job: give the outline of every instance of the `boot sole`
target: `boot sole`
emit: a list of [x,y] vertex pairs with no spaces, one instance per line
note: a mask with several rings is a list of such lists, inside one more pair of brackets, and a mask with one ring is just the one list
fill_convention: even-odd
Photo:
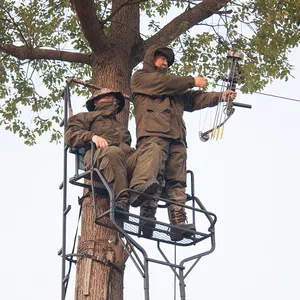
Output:
[[[194,225],[193,224],[190,228],[180,229],[174,228],[174,229],[172,227],[170,232],[170,237],[172,241],[180,241],[184,239],[185,238],[189,238],[195,234],[194,232],[189,232],[191,231],[195,231],[196,233],[196,229]],[[172,233],[172,229],[175,230],[177,231]],[[188,230],[190,231],[187,231]]]
[[[151,182],[142,192],[142,193],[147,195],[151,195],[151,196],[156,193],[159,187],[159,184],[156,182]],[[140,206],[143,202],[146,196],[144,195],[137,194],[134,199],[130,201],[132,203],[130,203],[132,207],[136,207]]]

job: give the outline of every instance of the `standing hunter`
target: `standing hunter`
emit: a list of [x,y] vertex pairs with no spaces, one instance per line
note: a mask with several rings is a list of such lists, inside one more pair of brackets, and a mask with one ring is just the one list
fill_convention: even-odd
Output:
[[[186,129],[183,117],[184,111],[191,112],[205,108],[214,106],[218,104],[220,96],[224,102],[228,96],[232,102],[236,97],[236,92],[229,90],[222,92],[205,92],[202,90],[190,90],[194,87],[206,88],[207,84],[207,79],[199,76],[171,76],[166,74],[168,69],[174,62],[174,54],[171,48],[154,45],[148,48],[145,55],[143,63],[143,68],[135,72],[132,78],[131,85],[132,99],[134,106],[134,112],[136,123],[137,149],[141,147],[146,143],[153,142],[160,146],[162,154],[162,162],[158,171],[157,169],[159,183],[164,178],[167,198],[185,205],[186,199],[185,189],[186,187],[186,164],[187,154]],[[183,229],[172,227],[170,231],[171,240],[178,241],[186,237],[190,237],[196,229],[193,224],[187,224],[186,213],[184,207],[176,205],[168,205],[168,212],[170,223],[178,226]],[[152,205],[148,210],[148,217],[155,219],[156,206]]]

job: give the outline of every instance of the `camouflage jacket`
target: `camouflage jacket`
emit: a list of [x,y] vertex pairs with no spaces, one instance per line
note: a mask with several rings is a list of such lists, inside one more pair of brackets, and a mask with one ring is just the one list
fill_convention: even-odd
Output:
[[130,148],[131,140],[130,133],[125,126],[116,119],[116,106],[109,103],[98,103],[93,112],[85,112],[77,114],[69,118],[65,136],[66,143],[69,147],[76,148],[86,147],[94,135],[98,135],[106,140],[109,146],[117,146],[121,148],[126,155],[128,153],[133,150]]
[[143,69],[136,71],[133,76],[131,82],[131,91],[133,96],[134,112],[136,123],[136,131],[137,139],[146,136],[156,136],[183,140],[186,145],[186,129],[183,117],[184,110],[190,112],[208,107],[217,105],[221,93],[217,92],[204,92],[200,90],[191,90],[190,88],[194,87],[195,82],[193,76],[171,76],[166,74],[166,70],[161,69],[156,67],[154,63],[154,52],[161,47],[155,45],[148,48],[145,56]]

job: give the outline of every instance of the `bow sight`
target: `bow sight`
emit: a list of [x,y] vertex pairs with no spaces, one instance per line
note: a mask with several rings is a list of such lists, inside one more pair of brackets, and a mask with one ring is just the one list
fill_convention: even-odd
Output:
[[[230,95],[226,95],[228,96],[224,102],[221,95],[219,98],[216,114],[214,119],[213,128],[204,132],[199,131],[199,137],[201,141],[205,142],[212,138],[218,139],[223,137],[224,129],[224,125],[233,114],[236,110],[232,106],[239,107],[248,108],[252,108],[252,106],[247,104],[236,102],[232,102],[230,99]],[[222,81],[221,92],[224,92],[226,90],[230,90],[235,91],[237,85],[241,80],[241,73],[239,65],[239,61],[243,59],[244,55],[241,51],[237,50],[229,50],[227,54],[227,63],[225,71],[226,74],[223,76]]]

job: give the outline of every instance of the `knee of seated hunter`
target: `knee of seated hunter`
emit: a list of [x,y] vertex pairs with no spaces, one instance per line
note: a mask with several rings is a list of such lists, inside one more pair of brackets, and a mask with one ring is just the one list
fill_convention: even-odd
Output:
[[118,156],[124,156],[124,154],[122,150],[119,147],[115,146],[109,146],[108,148],[107,146],[106,152],[105,154],[110,158],[112,158]]

